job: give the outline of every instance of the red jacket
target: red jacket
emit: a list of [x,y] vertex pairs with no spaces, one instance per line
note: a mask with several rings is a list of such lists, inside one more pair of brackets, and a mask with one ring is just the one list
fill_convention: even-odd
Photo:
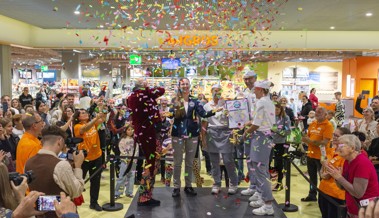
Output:
[[309,100],[310,100],[312,104],[312,108],[315,110],[318,106],[318,99],[312,92],[309,96]]

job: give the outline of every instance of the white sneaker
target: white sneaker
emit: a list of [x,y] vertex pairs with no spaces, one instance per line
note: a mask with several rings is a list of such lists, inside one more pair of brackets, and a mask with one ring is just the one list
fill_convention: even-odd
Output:
[[253,207],[257,208],[260,207],[264,205],[264,201],[261,199],[260,199],[256,201],[252,201],[248,204],[252,207]]
[[256,209],[252,210],[252,213],[256,215],[262,215],[260,216],[267,215],[272,215],[274,214],[274,210],[272,206],[271,206],[264,205]]
[[211,194],[218,194],[220,191],[220,187],[216,186],[213,186],[211,192]]
[[256,191],[256,190],[248,188],[249,189],[243,190],[241,191],[241,195],[248,196],[249,196],[253,195]]
[[249,201],[256,201],[260,199],[262,199],[262,194],[258,192],[255,192],[254,195],[249,198]]
[[238,190],[238,186],[236,186],[230,185],[228,190],[228,194],[232,194],[230,195],[236,194]]

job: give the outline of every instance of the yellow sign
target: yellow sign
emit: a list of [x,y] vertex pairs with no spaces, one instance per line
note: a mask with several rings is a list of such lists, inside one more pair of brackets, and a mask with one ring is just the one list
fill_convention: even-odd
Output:
[[171,37],[163,41],[162,39],[159,40],[160,44],[167,44],[173,46],[184,46],[182,45],[189,46],[196,46],[200,45],[209,46],[214,46],[218,45],[218,36],[207,36],[209,35],[199,36],[181,35],[177,37]]

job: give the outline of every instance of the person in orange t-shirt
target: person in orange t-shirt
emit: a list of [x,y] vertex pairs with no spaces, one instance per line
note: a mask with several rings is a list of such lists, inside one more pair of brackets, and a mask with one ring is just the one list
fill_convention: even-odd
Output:
[[320,160],[326,158],[327,154],[331,154],[330,141],[332,138],[333,132],[333,128],[332,124],[328,121],[327,117],[327,110],[322,107],[317,107],[315,112],[315,116],[316,120],[312,122],[309,126],[307,136],[302,137],[302,141],[308,144],[307,165],[307,169],[309,174],[310,180],[315,186],[310,185],[310,189],[309,193],[307,197],[300,199],[304,202],[311,201],[317,201],[317,193],[316,189],[318,181],[317,175],[321,168],[321,164]]
[[[330,154],[331,155],[327,154],[327,160],[322,163],[323,165],[320,175],[321,179],[320,183],[319,188],[324,194],[328,196],[328,198],[320,193],[318,199],[319,207],[322,214],[322,217],[326,217],[330,218],[334,217],[338,217],[338,212],[339,208],[327,200],[330,198],[332,199],[340,205],[345,205],[345,191],[338,187],[335,180],[331,175],[327,173],[325,168],[325,164],[330,163],[335,167],[342,169],[345,161],[345,159],[338,155],[335,151],[338,145],[338,138],[343,135],[350,134],[350,130],[342,127],[338,127],[335,131],[333,135],[332,144],[332,149]],[[346,216],[346,209],[342,214],[341,218]]]
[[87,111],[83,109],[79,109],[81,110],[76,111],[73,118],[74,120],[74,135],[79,138],[83,138],[83,142],[78,144],[78,149],[87,151],[87,156],[85,160],[82,165],[83,175],[83,179],[85,178],[88,170],[91,178],[90,181],[90,209],[98,211],[102,211],[102,207],[98,204],[98,200],[100,187],[101,173],[94,175],[97,170],[101,168],[102,164],[102,152],[100,144],[100,140],[98,132],[96,127],[103,122],[105,118],[103,113],[98,113],[96,117],[91,120]]
[[27,113],[22,121],[22,123],[25,129],[25,132],[19,142],[17,147],[16,154],[16,172],[20,173],[20,174],[24,173],[24,168],[26,163],[28,159],[36,155],[42,147],[42,143],[38,138],[38,136],[41,136],[41,132],[45,124],[42,119],[40,115],[36,111],[32,114]]

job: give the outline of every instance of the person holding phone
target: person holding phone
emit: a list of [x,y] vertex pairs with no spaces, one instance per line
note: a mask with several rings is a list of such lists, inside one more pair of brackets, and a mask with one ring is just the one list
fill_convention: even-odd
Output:
[[7,167],[3,162],[3,161],[5,157],[5,153],[0,150],[0,205],[0,209],[2,208],[10,210],[15,210],[20,202],[22,201],[25,195],[28,186],[26,177],[21,177],[24,179],[23,180],[20,185],[16,186],[13,182],[9,180],[9,172]]
[[[44,196],[44,193],[35,191],[31,191],[29,195],[22,199],[20,203],[14,211],[6,211],[6,214],[4,214],[4,217],[23,218],[27,218],[37,216],[41,216],[45,214],[45,211],[40,211],[36,210],[35,205],[36,201],[42,196]],[[62,218],[79,218],[79,214],[76,213],[76,208],[75,204],[71,201],[70,197],[66,196],[62,191],[60,194],[60,202],[54,199],[54,208],[56,216]],[[0,213],[0,216],[3,217],[3,214]]]
[[30,190],[40,191],[48,195],[59,195],[61,191],[67,193],[72,198],[78,197],[82,194],[84,187],[83,172],[81,168],[84,160],[83,150],[73,154],[73,160],[74,170],[68,161],[63,161],[58,158],[59,153],[66,150],[65,141],[68,135],[59,127],[54,125],[45,127],[42,131],[42,140],[43,147],[37,154],[26,162],[25,171],[32,170],[35,176],[35,178],[29,185]]
[[[373,110],[374,112],[375,120],[378,120],[379,118],[379,97],[377,96],[375,96],[372,100],[370,106]],[[355,110],[361,114],[363,115],[364,110],[365,109],[361,107],[361,102],[364,97],[364,94],[362,93],[358,95],[355,105]]]

